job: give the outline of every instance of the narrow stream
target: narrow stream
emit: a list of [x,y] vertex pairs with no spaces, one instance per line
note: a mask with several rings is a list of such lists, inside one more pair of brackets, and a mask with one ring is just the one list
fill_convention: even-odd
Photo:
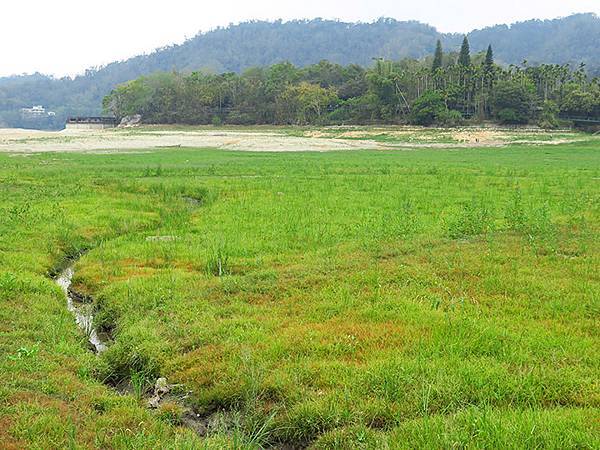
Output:
[[75,316],[76,323],[84,332],[88,338],[89,342],[98,355],[107,349],[107,346],[101,338],[93,326],[93,305],[74,301],[70,288],[74,274],[74,266],[72,265],[61,272],[55,281],[60,286],[64,293],[66,298],[68,310]]
[[[107,349],[108,336],[104,338],[93,326],[93,305],[76,300],[78,296],[70,289],[74,273],[74,261],[72,264],[62,271],[55,279],[56,284],[60,286],[65,296],[67,309],[72,313],[79,328],[83,330],[87,337],[91,348],[98,355]],[[159,378],[154,387],[154,396],[147,399],[149,408],[156,409],[165,398],[182,406],[181,424],[190,429],[200,436],[206,436],[213,416],[202,416],[196,412],[187,400],[191,392],[185,392],[181,394],[172,393],[171,390],[182,385],[168,385],[165,378]],[[116,391],[122,394],[128,390],[121,391],[113,386]]]

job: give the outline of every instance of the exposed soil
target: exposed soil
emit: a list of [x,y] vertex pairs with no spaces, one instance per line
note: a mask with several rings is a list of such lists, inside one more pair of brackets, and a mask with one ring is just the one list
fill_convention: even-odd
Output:
[[[439,128],[427,128],[411,126],[381,126],[375,127],[351,129],[331,127],[321,130],[310,130],[303,134],[306,136],[316,138],[326,137],[339,139],[372,140],[379,138],[380,146],[384,148],[449,148],[478,146],[483,147],[500,147],[511,143],[532,144],[561,144],[581,140],[580,136],[568,130],[561,130],[549,131],[533,127],[529,128],[483,127]],[[386,139],[381,143],[381,138]]]
[[367,149],[453,148],[481,146],[498,147],[512,143],[531,144],[558,144],[580,140],[582,136],[566,131],[551,133],[538,129],[516,129],[466,127],[458,129],[430,129],[408,126],[363,128],[341,127],[329,127],[318,130],[306,130],[299,136],[286,135],[285,129],[256,129],[226,130],[199,128],[180,129],[158,128],[121,129],[97,131],[67,130],[59,132],[13,129],[0,129],[0,152],[29,153],[58,151],[93,152],[111,153],[126,150],[130,151],[147,149],[192,147],[197,148],[214,148],[228,150],[267,152],[325,151]]
[[356,141],[352,140],[299,137],[288,136],[283,133],[256,131],[215,131],[201,130],[179,131],[127,130],[79,131],[44,132],[25,130],[10,130],[0,129],[0,152],[22,152],[81,151],[112,151],[142,149],[190,147],[201,148],[216,148],[230,150],[278,152],[349,150],[356,149],[375,149],[383,147],[375,142],[366,140]]

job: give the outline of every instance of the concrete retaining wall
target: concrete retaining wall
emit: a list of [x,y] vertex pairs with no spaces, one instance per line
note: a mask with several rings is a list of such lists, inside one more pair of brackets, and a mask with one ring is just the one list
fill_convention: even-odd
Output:
[[91,123],[87,124],[88,123],[67,123],[65,128],[68,130],[100,130],[104,129],[115,128],[114,124]]

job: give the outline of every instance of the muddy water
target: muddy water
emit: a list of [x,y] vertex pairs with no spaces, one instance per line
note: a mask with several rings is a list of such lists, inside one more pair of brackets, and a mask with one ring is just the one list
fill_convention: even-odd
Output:
[[70,290],[71,285],[74,272],[73,266],[69,266],[57,277],[55,281],[61,288],[65,295],[68,310],[74,315],[77,325],[82,329],[88,338],[90,344],[98,354],[106,350],[107,346],[101,338],[93,326],[93,305],[75,301]]

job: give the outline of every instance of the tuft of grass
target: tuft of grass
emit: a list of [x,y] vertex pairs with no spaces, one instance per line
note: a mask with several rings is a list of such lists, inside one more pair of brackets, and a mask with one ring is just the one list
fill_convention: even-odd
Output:
[[130,381],[133,391],[134,396],[137,401],[141,401],[146,393],[150,383],[148,376],[142,371],[136,371],[131,373],[130,377]]
[[12,355],[8,355],[8,359],[12,361],[17,361],[27,359],[32,359],[36,357],[39,351],[39,343],[35,345],[30,347],[21,347]]
[[18,278],[14,273],[8,272],[0,272],[0,299],[4,300],[6,299],[13,298],[20,290],[20,282]]
[[493,229],[494,223],[492,212],[486,202],[474,199],[471,202],[463,204],[457,213],[456,213],[447,220],[446,225],[448,236],[454,239],[482,235],[488,233]]
[[230,260],[230,255],[228,251],[226,246],[222,245],[218,245],[211,248],[208,255],[206,265],[206,270],[207,274],[216,276],[218,277],[222,277],[231,273]]
[[163,401],[160,405],[158,411],[158,415],[159,419],[171,425],[176,426],[182,426],[183,422],[184,409],[181,405],[172,401]]

